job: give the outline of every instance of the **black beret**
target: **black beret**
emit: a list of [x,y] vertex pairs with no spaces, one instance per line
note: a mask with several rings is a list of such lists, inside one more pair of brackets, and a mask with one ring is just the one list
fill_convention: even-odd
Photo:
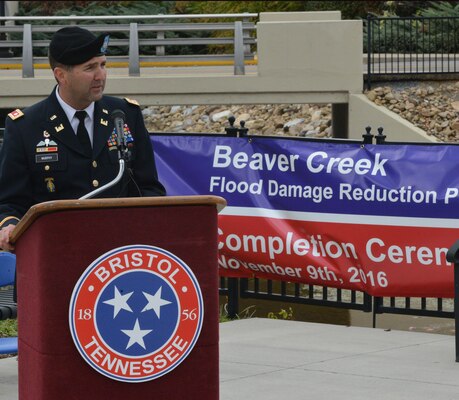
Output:
[[92,58],[106,54],[109,38],[109,34],[103,34],[97,37],[94,34],[87,30],[76,26],[66,27],[59,30],[53,35],[49,48],[49,52],[52,58],[58,62],[65,65],[76,65],[84,63]]

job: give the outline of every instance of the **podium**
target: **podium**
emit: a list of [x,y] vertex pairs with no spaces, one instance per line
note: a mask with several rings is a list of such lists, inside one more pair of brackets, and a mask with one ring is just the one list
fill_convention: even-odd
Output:
[[[161,197],[51,201],[33,206],[13,231],[12,242],[16,245],[18,301],[18,341],[19,400],[104,399],[162,399],[217,400],[219,395],[218,340],[219,313],[217,251],[217,214],[226,204],[224,199],[214,196],[185,196],[181,197]],[[119,289],[132,277],[136,277],[139,290]],[[194,282],[201,292],[202,308],[192,305],[200,297],[193,294]],[[148,295],[149,281],[154,286],[159,281],[164,282]],[[155,355],[147,348],[155,345],[154,339],[158,342]],[[93,334],[81,323],[97,327]],[[126,324],[101,327],[104,317],[108,324]],[[176,334],[169,342],[160,336]],[[130,261],[124,252],[134,249]],[[156,252],[143,258],[142,252]],[[119,378],[125,372],[130,380]],[[111,355],[106,355],[109,348],[114,350]],[[144,325],[153,320],[151,327]]]

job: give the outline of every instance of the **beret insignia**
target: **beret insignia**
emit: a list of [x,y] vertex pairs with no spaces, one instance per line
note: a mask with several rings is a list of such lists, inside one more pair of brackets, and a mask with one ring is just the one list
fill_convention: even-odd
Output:
[[107,51],[109,40],[109,35],[106,35],[104,38],[104,40],[101,48],[100,49],[100,53],[105,54]]
[[137,100],[132,99],[128,98],[123,98],[129,103],[137,106],[141,106],[140,105]]
[[16,109],[8,114],[9,117],[13,120],[15,120],[23,116],[24,116],[24,114],[20,109]]

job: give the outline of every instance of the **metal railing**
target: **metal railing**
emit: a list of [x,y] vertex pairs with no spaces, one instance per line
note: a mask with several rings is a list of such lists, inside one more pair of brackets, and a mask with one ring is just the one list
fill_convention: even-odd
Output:
[[220,281],[220,294],[228,297],[228,315],[233,318],[238,314],[238,298],[250,298],[264,300],[272,300],[293,303],[326,306],[364,311],[365,312],[373,312],[373,327],[376,327],[376,316],[383,313],[405,315],[410,315],[443,318],[455,318],[453,299],[443,298],[380,297],[372,297],[364,292],[358,291],[321,286],[254,278],[249,280],[245,278],[226,278],[222,277]]
[[[253,60],[255,52],[251,47],[257,44],[254,37],[255,25],[251,20],[259,14],[239,14],[168,15],[116,16],[96,16],[92,17],[82,16],[58,17],[0,17],[0,24],[3,20],[6,25],[0,25],[0,37],[5,36],[6,40],[0,40],[0,50],[14,50],[21,53],[18,57],[0,57],[0,63],[13,65],[18,64],[22,65],[22,77],[27,78],[34,77],[34,64],[47,63],[47,56],[36,56],[41,49],[48,47],[53,32],[67,25],[78,25],[95,33],[106,32],[113,35],[108,49],[115,47],[124,54],[116,56],[109,56],[108,61],[112,63],[124,63],[128,65],[130,76],[140,76],[140,65],[157,62],[176,62],[216,60],[228,60],[234,62],[234,75],[245,75],[245,60]],[[199,54],[195,53],[180,55],[171,54],[169,49],[175,47],[215,46],[213,45],[226,45],[233,49],[233,53],[213,54]],[[234,19],[234,22],[209,22],[203,23],[190,21],[204,18],[218,20]],[[120,24],[114,23],[88,24],[88,20],[99,22],[124,20],[133,22]],[[35,21],[58,21],[64,23],[57,25],[45,25],[33,23]],[[211,36],[215,31],[224,32],[226,36]],[[187,37],[167,37],[166,33],[177,35],[190,35]],[[27,22],[22,25],[11,25],[16,22]],[[165,20],[178,20],[179,22],[170,23]],[[47,37],[38,39],[36,36]]]
[[364,24],[364,47],[366,47],[367,61],[367,72],[366,83],[367,89],[371,89],[371,82],[375,79],[387,78],[406,75],[438,75],[459,74],[459,17],[377,17],[369,15]]
[[267,300],[282,301],[301,304],[329,306],[333,307],[358,310],[369,312],[371,311],[371,296],[363,292],[359,291],[335,288],[309,284],[305,284],[256,278],[250,279],[240,279],[240,294],[242,298],[262,299]]

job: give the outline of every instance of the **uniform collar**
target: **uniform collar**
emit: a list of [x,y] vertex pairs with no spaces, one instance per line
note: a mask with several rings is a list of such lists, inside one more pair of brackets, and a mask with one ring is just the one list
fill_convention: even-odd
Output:
[[[59,93],[59,86],[57,86],[55,92],[57,100],[65,113],[69,121],[71,122],[74,117],[76,111],[80,111],[75,109],[66,103],[62,98]],[[91,120],[91,124],[93,123],[94,109],[94,102],[92,102],[88,107],[83,110],[86,111],[88,115]]]

